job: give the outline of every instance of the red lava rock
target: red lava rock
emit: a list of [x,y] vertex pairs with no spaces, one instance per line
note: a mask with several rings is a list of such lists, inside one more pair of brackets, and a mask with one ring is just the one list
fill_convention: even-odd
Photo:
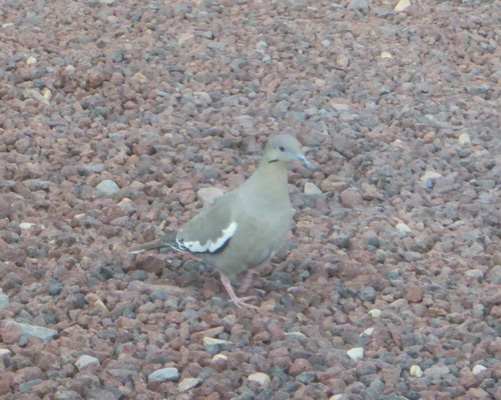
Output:
[[422,300],[423,296],[422,289],[417,286],[411,285],[407,285],[405,288],[405,297],[409,302],[414,303],[420,302]]
[[2,338],[4,343],[7,344],[13,344],[18,343],[21,336],[21,331],[19,327],[15,325],[11,325],[7,326],[3,326],[2,329]]
[[302,358],[298,358],[293,362],[289,369],[289,373],[290,375],[295,377],[306,371],[308,371],[312,370],[312,366],[308,360]]

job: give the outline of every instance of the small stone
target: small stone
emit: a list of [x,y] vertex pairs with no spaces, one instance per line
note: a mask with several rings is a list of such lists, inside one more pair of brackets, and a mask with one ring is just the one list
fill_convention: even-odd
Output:
[[368,312],[373,318],[380,318],[382,313],[382,311],[378,309],[373,309]]
[[97,299],[99,300],[95,301],[92,307],[95,310],[106,313],[109,313],[109,311],[106,306],[101,299]]
[[285,337],[288,338],[293,338],[302,340],[307,339],[307,336],[305,335],[301,332],[292,332],[288,333],[285,333]]
[[101,182],[96,186],[96,189],[101,195],[110,196],[120,191],[119,187],[114,181],[110,180],[105,180]]
[[202,380],[198,378],[185,378],[179,383],[178,388],[179,391],[182,392],[189,390],[197,386]]
[[394,11],[400,12],[404,10],[410,6],[410,0],[400,0],[396,6],[395,5]]
[[214,355],[214,356],[211,361],[217,361],[221,360],[225,361],[229,358],[226,355],[222,354],[218,354]]
[[410,375],[418,378],[422,376],[423,374],[423,372],[419,365],[412,365],[410,368]]
[[152,373],[148,376],[148,382],[158,381],[160,382],[173,381],[177,381],[179,378],[179,373],[177,369],[172,367],[168,367],[170,368],[164,368],[156,371]]
[[9,304],[10,300],[9,301],[9,296],[5,294],[0,294],[0,310],[3,309],[7,308]]
[[340,193],[339,198],[340,196],[340,202],[343,207],[348,208],[352,208],[362,204],[363,202],[362,197],[359,191],[355,188],[348,188]]
[[421,176],[420,180],[423,182],[432,181],[442,177],[442,175],[434,171],[428,170]]
[[310,371],[312,370],[312,366],[310,362],[306,359],[302,358],[296,358],[292,364],[289,369],[289,375],[296,377],[297,376],[306,371]]
[[36,225],[35,223],[23,222],[19,224],[19,228],[23,230],[26,230],[31,228]]
[[360,347],[356,348],[353,348],[347,351],[347,355],[353,360],[356,361],[361,359],[364,355],[364,349]]
[[322,47],[325,48],[329,48],[331,44],[331,41],[327,40],[322,40],[321,43]]
[[296,376],[296,381],[300,382],[306,385],[310,384],[316,381],[316,376],[315,372],[310,371],[306,371],[300,374],[301,375]]
[[342,68],[347,68],[350,62],[347,56],[343,54],[340,54],[336,59],[336,63]]
[[374,332],[374,328],[370,327],[372,328],[368,328],[361,333],[360,336],[370,336],[368,337],[372,336],[373,332]]
[[210,337],[204,337],[203,340],[203,344],[205,349],[210,352],[215,352],[219,351],[221,345],[223,345],[227,343],[227,342],[228,341]]
[[362,287],[359,292],[358,297],[361,301],[372,302],[375,300],[377,294],[375,289],[369,286],[365,287]]
[[477,375],[486,370],[488,369],[485,366],[477,364],[477,366],[476,364],[472,370],[472,373],[475,375]]
[[381,58],[384,59],[391,59],[392,57],[391,53],[387,52],[388,51],[383,51],[380,55]]
[[349,9],[357,11],[369,11],[369,7],[367,1],[365,0],[351,0],[348,6],[348,10]]
[[268,45],[267,43],[263,41],[259,41],[256,45],[256,50],[261,53],[264,53],[268,47]]
[[37,59],[35,57],[31,56],[27,58],[26,63],[27,65],[31,65],[37,63]]
[[472,144],[469,135],[466,133],[464,133],[459,136],[458,141],[461,146],[469,146]]
[[270,377],[266,374],[259,372],[255,373],[248,376],[248,380],[252,382],[257,382],[261,387],[266,388],[270,385],[271,381]]
[[465,276],[476,279],[481,280],[485,279],[484,278],[484,275],[482,271],[478,269],[473,269],[466,271]]
[[63,286],[61,283],[54,280],[54,281],[51,282],[49,289],[49,295],[53,296],[57,296],[58,295],[62,292],[63,288]]
[[350,400],[351,397],[347,395],[343,394],[337,394],[330,397],[329,396],[329,400]]
[[404,233],[411,233],[412,231],[412,229],[407,225],[403,223],[398,223],[396,226],[396,228],[399,232]]
[[0,349],[0,357],[7,355],[10,355],[12,352],[8,349]]
[[54,395],[54,400],[81,400],[82,396],[78,393],[74,391],[70,390],[58,390]]
[[460,324],[464,322],[466,319],[465,315],[455,312],[453,313],[447,314],[446,318],[448,322],[456,324]]
[[185,33],[179,36],[178,40],[178,44],[184,47],[187,46],[189,46],[195,42],[195,37],[192,33],[188,32]]
[[306,182],[304,189],[304,193],[308,195],[321,195],[322,193],[322,192],[316,185],[311,182]]
[[46,328],[46,327],[35,326],[24,323],[18,323],[14,321],[7,321],[6,326],[13,326],[18,327],[23,337],[24,335],[26,338],[33,337],[37,337],[41,339],[49,341],[57,337],[58,333],[55,329]]
[[213,204],[217,198],[218,198],[225,194],[225,192],[221,189],[214,187],[210,187],[206,188],[201,188],[197,193],[197,197],[202,203],[204,208],[207,208]]
[[424,371],[424,375],[426,376],[435,377],[443,376],[449,373],[449,368],[445,365],[438,365],[438,364],[425,369]]
[[82,355],[75,363],[75,365],[79,370],[80,371],[89,365],[100,365],[100,363],[98,359],[94,357],[87,355]]

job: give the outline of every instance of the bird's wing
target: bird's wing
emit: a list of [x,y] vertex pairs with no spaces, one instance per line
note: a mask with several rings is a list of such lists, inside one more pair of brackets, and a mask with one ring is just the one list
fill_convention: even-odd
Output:
[[189,251],[193,253],[209,253],[213,254],[222,251],[237,231],[239,225],[237,220],[233,217],[234,203],[236,199],[232,192],[217,199],[213,205],[196,216],[181,228],[177,235],[176,240],[180,250]]

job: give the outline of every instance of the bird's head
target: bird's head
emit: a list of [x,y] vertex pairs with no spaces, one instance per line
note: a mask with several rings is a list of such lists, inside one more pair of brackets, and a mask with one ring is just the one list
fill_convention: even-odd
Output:
[[314,169],[313,165],[309,162],[301,152],[301,147],[299,142],[292,136],[285,134],[280,134],[271,137],[266,146],[263,161],[269,163],[279,162],[285,164],[295,161],[300,161],[306,165],[309,169]]

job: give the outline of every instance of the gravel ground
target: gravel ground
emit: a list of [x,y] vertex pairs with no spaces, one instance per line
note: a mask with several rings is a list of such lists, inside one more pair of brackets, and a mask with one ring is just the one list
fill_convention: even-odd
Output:
[[[501,399],[501,243],[500,239],[501,123],[501,3],[497,1],[425,1],[396,13],[394,1],[348,2],[289,0],[251,1],[60,1],[3,0],[0,10],[0,338],[0,398],[8,400],[143,399],[267,400],[431,399]],[[129,246],[159,237],[163,228],[176,229],[202,209],[197,191],[210,186],[230,191],[252,173],[268,135],[279,132],[294,133],[307,149],[307,155],[319,168],[313,173],[301,167],[289,175],[296,220],[287,249],[261,268],[246,294],[257,296],[258,312],[232,307],[216,273],[185,255],[154,252],[137,256],[128,255]]]

